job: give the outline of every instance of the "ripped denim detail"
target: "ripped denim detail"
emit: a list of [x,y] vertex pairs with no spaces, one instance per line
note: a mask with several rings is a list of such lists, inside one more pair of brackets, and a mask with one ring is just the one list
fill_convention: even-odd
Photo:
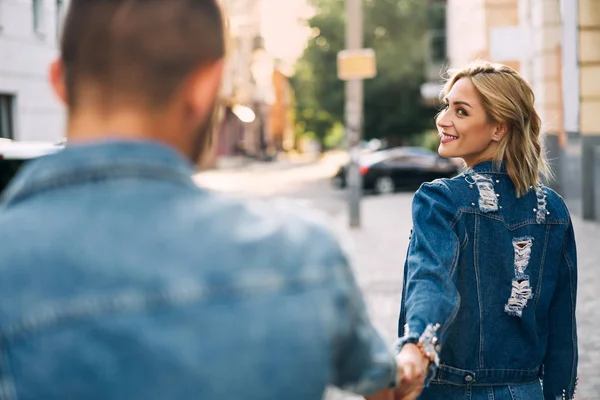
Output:
[[438,324],[434,325],[429,323],[421,336],[419,340],[422,349],[425,354],[436,367],[439,367],[440,364],[438,340],[437,336],[437,332],[441,326]]
[[396,351],[400,352],[404,344],[409,343],[414,343],[419,346],[424,356],[430,360],[427,371],[423,387],[428,387],[431,381],[436,374],[436,370],[440,365],[440,359],[439,354],[441,351],[441,346],[437,334],[440,328],[440,324],[428,324],[423,332],[419,337],[418,333],[411,333],[407,323],[404,327],[404,331],[405,335],[397,340],[395,344]]
[[562,395],[557,396],[556,399],[557,400],[572,400],[574,399],[574,395],[573,397],[568,397],[566,393],[566,389],[565,391],[564,389]]
[[529,277],[525,272],[528,266],[530,260],[533,242],[533,238],[529,237],[517,238],[513,239],[513,246],[515,254],[514,261],[515,276],[512,283],[511,295],[505,307],[505,312],[512,316],[521,317],[523,310],[526,306],[528,301],[533,298],[533,294]]
[[547,210],[547,205],[546,194],[544,189],[542,185],[535,185],[535,189],[537,200],[537,209],[535,210],[536,214],[536,223],[541,224],[545,222],[546,216],[549,212]]
[[405,323],[404,328],[404,336],[396,341],[395,348],[398,353],[405,343],[416,343],[430,360],[435,367],[439,367],[440,363],[439,353],[441,350],[437,333],[440,328],[440,324],[428,324],[423,332],[420,336],[415,331],[414,335],[410,330],[409,325]]
[[[498,197],[494,189],[493,180],[490,178],[480,174],[474,173],[465,176],[465,180],[469,183],[472,188],[474,184],[477,188],[479,193],[479,209],[484,212],[493,212],[498,211]],[[469,176],[473,180],[469,182]]]
[[556,399],[557,400],[573,400],[575,397],[579,380],[578,376],[575,380],[575,384],[573,389],[573,393],[572,396],[569,396],[566,389],[563,389],[562,394],[561,396],[557,396]]

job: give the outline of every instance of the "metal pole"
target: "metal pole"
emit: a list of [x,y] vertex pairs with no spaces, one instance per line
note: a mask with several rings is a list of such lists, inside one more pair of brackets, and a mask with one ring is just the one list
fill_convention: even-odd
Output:
[[[346,130],[346,134],[348,141],[350,157],[350,161],[348,173],[348,181],[349,221],[350,227],[355,228],[360,227],[360,202],[362,194],[362,177],[359,170],[359,158],[360,152],[359,145],[361,138],[363,119],[363,83],[361,79],[346,81],[346,103],[345,108]],[[346,0],[346,48],[350,50],[359,49],[363,48],[363,19],[362,0]]]

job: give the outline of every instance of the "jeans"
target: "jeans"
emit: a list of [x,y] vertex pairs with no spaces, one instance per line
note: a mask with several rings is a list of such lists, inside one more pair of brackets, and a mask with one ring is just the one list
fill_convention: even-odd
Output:
[[488,386],[462,386],[443,384],[432,382],[429,387],[424,390],[418,400],[543,400],[543,393],[541,383],[538,381],[528,384]]

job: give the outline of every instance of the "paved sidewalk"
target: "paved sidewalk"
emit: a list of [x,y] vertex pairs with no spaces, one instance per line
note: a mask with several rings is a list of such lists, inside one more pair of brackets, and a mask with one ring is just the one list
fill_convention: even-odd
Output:
[[194,179],[199,185],[219,191],[241,193],[248,195],[267,195],[279,193],[284,187],[292,190],[302,182],[313,182],[320,179],[328,179],[335,174],[341,164],[346,160],[343,152],[330,152],[322,156],[306,155],[290,155],[282,156],[279,160],[267,163],[255,162],[239,168],[227,168],[202,171],[194,175]]
[[222,156],[218,157],[215,168],[206,170],[206,171],[241,170],[278,170],[306,165],[318,162],[322,159],[328,157],[332,154],[336,154],[339,152],[332,152],[323,154],[309,153],[281,152],[271,161],[262,161],[249,157],[241,155],[233,156]]
[[[412,192],[384,197],[366,197],[362,204],[362,215],[363,227],[358,230],[348,230],[347,225],[347,216],[342,214],[336,222],[336,227],[345,240],[354,259],[355,272],[359,283],[365,294],[367,306],[374,323],[391,346],[396,337],[398,312],[401,293],[402,272],[411,226],[411,212]],[[580,400],[600,400],[600,265],[600,224],[585,222],[573,216],[578,246],[579,266],[578,317],[580,348],[579,383],[576,398]],[[358,399],[333,390],[327,397],[327,400]]]

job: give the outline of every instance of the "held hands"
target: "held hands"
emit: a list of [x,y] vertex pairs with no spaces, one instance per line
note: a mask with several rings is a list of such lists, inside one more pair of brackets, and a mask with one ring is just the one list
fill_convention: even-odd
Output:
[[370,396],[365,397],[366,400],[396,400],[395,393],[392,389],[384,389]]
[[409,343],[403,346],[401,351],[396,357],[399,375],[399,386],[396,390],[396,395],[395,400],[414,400],[421,394],[429,365],[430,361],[423,353],[417,345]]
[[411,344],[405,344],[401,352],[396,356],[399,387],[395,389],[385,389],[365,398],[367,400],[414,400],[421,394],[430,361],[422,352],[417,345]]

